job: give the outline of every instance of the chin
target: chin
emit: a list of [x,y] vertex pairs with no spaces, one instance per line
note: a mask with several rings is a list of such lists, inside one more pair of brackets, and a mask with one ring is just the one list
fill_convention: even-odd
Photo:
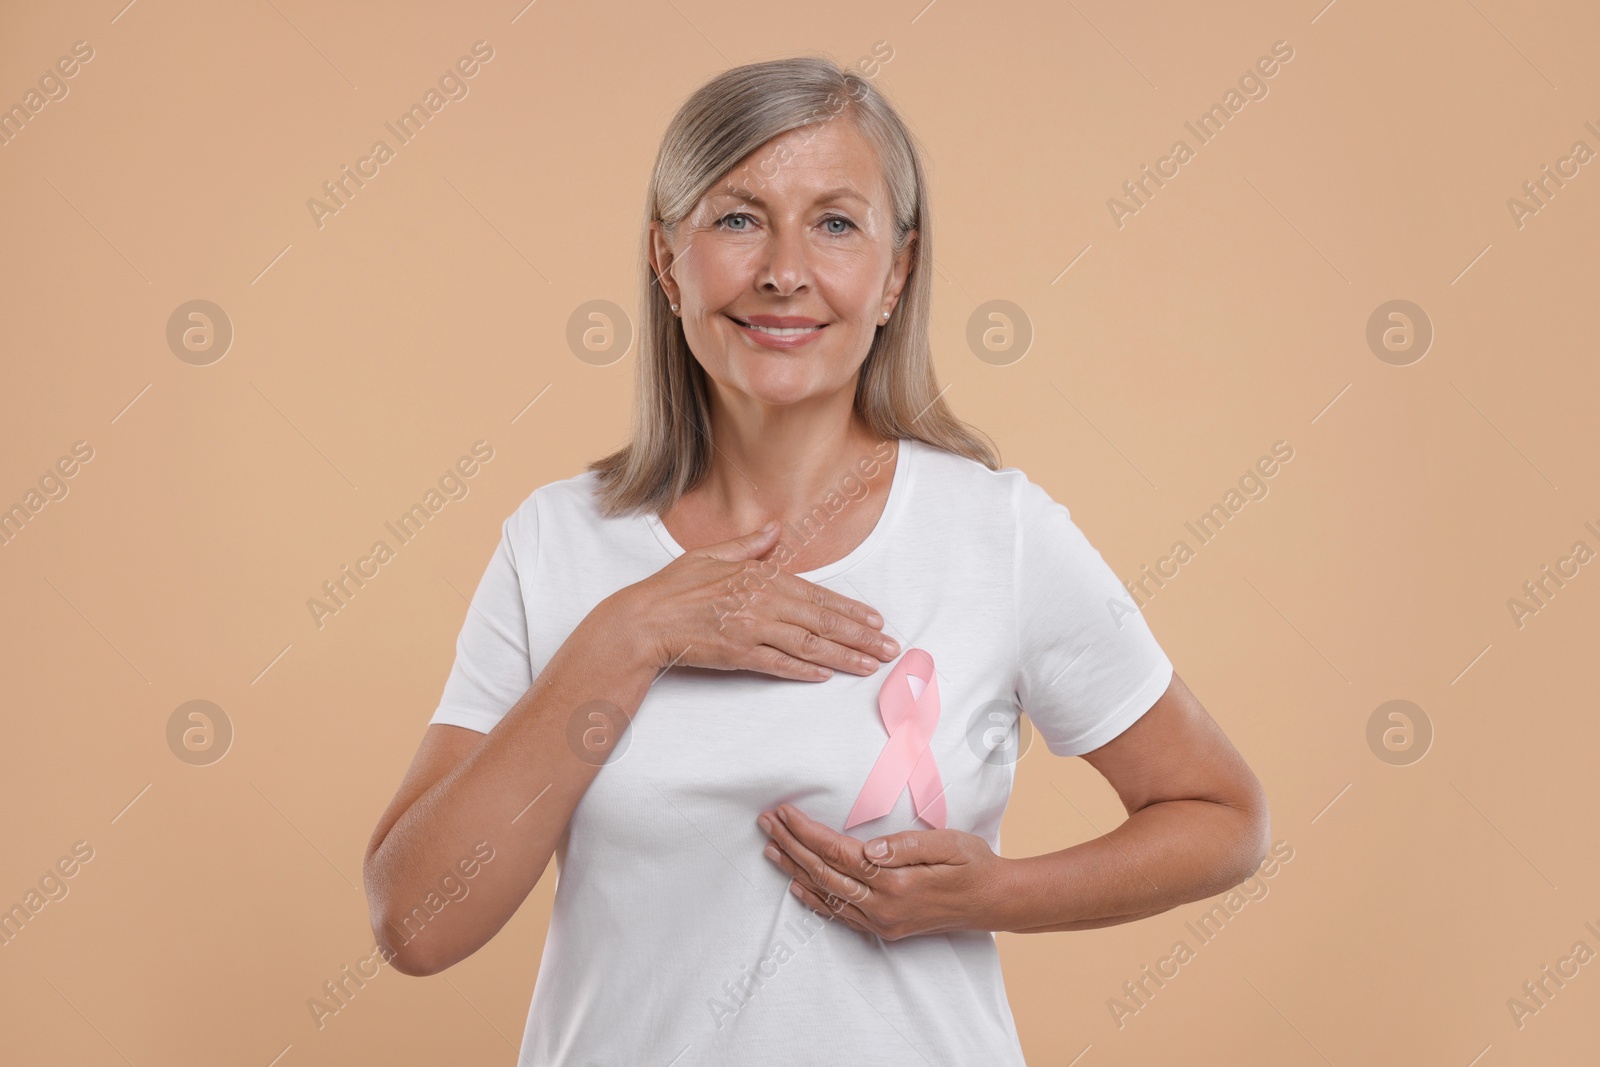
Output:
[[768,405],[785,405],[822,395],[830,391],[826,382],[818,379],[815,367],[796,364],[788,366],[751,366],[746,362],[730,384],[750,398]]
[[752,399],[768,406],[778,407],[790,405],[822,395],[825,391],[809,383],[792,385],[773,383],[747,384],[743,391]]

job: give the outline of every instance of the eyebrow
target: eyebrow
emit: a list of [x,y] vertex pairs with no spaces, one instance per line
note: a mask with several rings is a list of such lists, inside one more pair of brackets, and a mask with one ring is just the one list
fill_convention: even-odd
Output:
[[[820,194],[815,201],[816,204],[825,204],[847,199],[853,199],[870,206],[870,202],[853,188],[846,186],[839,186]],[[727,195],[764,208],[768,205],[764,200],[750,191],[741,187],[725,188],[716,191],[716,195]]]

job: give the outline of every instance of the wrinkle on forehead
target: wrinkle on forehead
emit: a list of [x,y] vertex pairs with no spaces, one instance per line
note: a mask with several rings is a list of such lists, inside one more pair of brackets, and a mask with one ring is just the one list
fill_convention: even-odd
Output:
[[[885,231],[889,213],[882,204],[888,193],[877,152],[855,126],[832,126],[828,123],[792,129],[760,147],[704,193],[686,220],[692,230],[711,229],[722,215],[762,199],[761,210],[772,211],[775,200],[809,197],[802,211],[825,206],[839,206],[859,225],[864,235],[875,240]],[[859,199],[845,198],[819,205],[818,197],[842,187],[852,190]],[[845,132],[829,144],[817,144],[816,137],[829,128]],[[858,162],[871,171],[865,187],[858,176]],[[815,175],[813,180],[796,189],[796,179],[803,174]],[[795,210],[781,211],[781,218],[795,218]],[[761,175],[757,165],[765,166],[772,173]],[[790,150],[787,160],[782,158],[785,147]]]
[[[860,227],[861,235],[875,243],[886,230],[887,212],[864,197],[860,200],[844,199],[818,204],[810,204],[800,209],[786,209],[775,213],[780,223],[801,222],[814,209],[820,214],[835,210]],[[684,221],[687,236],[702,232],[714,232],[717,221],[725,215],[743,210],[760,211],[770,215],[772,209],[756,206],[746,198],[724,191],[714,190],[707,193]],[[730,232],[730,236],[742,236],[737,232]]]

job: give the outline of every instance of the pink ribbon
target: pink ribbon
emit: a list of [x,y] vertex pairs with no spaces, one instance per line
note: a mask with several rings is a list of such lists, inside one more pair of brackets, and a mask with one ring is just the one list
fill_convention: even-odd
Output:
[[[890,735],[849,814],[845,829],[890,813],[904,788],[909,786],[917,816],[936,828],[945,828],[946,814],[943,786],[930,743],[940,716],[940,703],[932,657],[925,651],[914,647],[906,651],[887,676],[879,692],[880,716]],[[921,679],[925,684],[919,696],[914,696],[908,678]]]

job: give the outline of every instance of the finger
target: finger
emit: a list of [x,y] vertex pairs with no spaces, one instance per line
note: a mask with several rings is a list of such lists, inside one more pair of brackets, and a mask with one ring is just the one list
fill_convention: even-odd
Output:
[[868,922],[866,915],[845,899],[820,888],[809,873],[797,864],[793,858],[781,850],[775,842],[769,840],[764,849],[764,855],[787,875],[791,878],[791,892],[798,886],[826,905],[831,901],[831,911],[837,912],[848,908],[859,921]]
[[871,675],[883,664],[874,657],[821,636],[806,627],[773,619],[765,619],[756,621],[755,632],[762,643],[779,649],[799,659],[863,676]]
[[821,637],[804,627],[781,621],[772,616],[745,611],[738,614],[719,614],[718,629],[728,634],[726,666],[732,669],[749,669],[799,680],[825,680],[837,668],[863,677],[871,674],[880,666],[879,660]]
[[884,623],[882,615],[865,603],[842,595],[819,585],[791,575],[799,585],[799,595],[817,605],[880,631]]
[[798,887],[810,893],[826,905],[830,899],[833,903],[830,910],[839,911],[847,908],[862,922],[868,921],[865,914],[844,898],[829,894],[817,886],[808,873],[804,870],[790,857],[779,849],[775,844],[769,843],[763,853],[786,875],[791,878],[791,887],[798,882]]
[[793,804],[783,803],[776,807],[777,824],[790,832],[796,840],[816,854],[834,868],[848,874],[863,870],[865,865],[862,861],[862,845],[858,839],[835,830],[830,826],[813,818]]
[[[867,886],[849,875],[846,870],[861,867],[861,859],[852,854],[856,841],[838,834],[786,805],[778,807],[779,818],[771,820],[771,835],[775,844],[798,864],[817,888],[856,904],[864,901],[870,892]],[[809,844],[798,837],[796,831],[803,821]],[[832,835],[837,841],[828,838],[823,835]]]
[[901,652],[898,642],[878,629],[864,624],[826,605],[814,594],[828,591],[801,581],[802,585],[780,585],[780,590],[791,595],[775,599],[773,608],[776,619],[799,626],[835,643],[847,646],[886,662],[895,658]]
[[726,635],[720,644],[720,659],[714,665],[719,668],[733,670],[750,670],[792,680],[821,681],[831,677],[833,672],[830,666],[810,661],[779,648],[772,620],[745,612],[737,615],[727,614],[719,615],[718,631]]
[[[947,863],[959,860],[961,854],[952,832],[935,830],[930,831],[910,830],[871,839],[863,845],[863,854],[867,862],[884,867],[894,867],[921,864]],[[881,845],[881,854],[877,853]]]
[[[869,605],[782,571],[773,563],[774,575],[762,575],[769,580],[776,578],[787,579],[791,593],[801,599],[832,611],[855,622],[880,630],[884,623],[882,615]],[[695,551],[711,558],[727,561],[743,561],[759,559],[778,542],[781,525],[776,519],[765,527],[725,542],[703,547]]]
[[822,681],[832,676],[832,670],[825,666],[799,659],[769,645],[762,644],[749,651],[742,660],[731,663],[732,668],[754,670],[780,677],[804,681]]
[[790,892],[810,909],[830,918],[835,918],[860,932],[874,937],[879,936],[867,918],[851,904],[835,896],[820,896],[808,883],[791,881]]
[[739,561],[758,558],[776,542],[781,525],[774,520],[762,528],[729,540],[701,548],[698,551],[713,558],[726,561]]

